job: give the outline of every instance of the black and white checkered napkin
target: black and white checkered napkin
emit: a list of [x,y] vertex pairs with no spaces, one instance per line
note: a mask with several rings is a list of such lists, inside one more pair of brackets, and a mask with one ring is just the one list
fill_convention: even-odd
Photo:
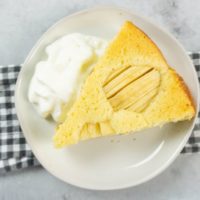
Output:
[[0,172],[11,171],[17,169],[24,168],[30,166],[39,165],[24,137],[20,127],[19,122],[17,118],[14,102],[14,97],[15,85],[19,71],[20,71],[21,66],[8,65],[10,66],[0,66]]
[[[19,66],[9,65],[11,66],[0,66],[0,172],[5,172],[27,167],[39,165],[39,163],[33,154],[28,144],[27,144],[20,127],[17,117],[14,102],[14,97],[15,85],[17,77],[21,67]],[[200,113],[198,113],[198,118],[192,134],[188,141],[188,142],[182,151],[182,153],[191,153],[200,152]],[[198,76],[200,82],[200,52],[198,53],[194,53],[190,54],[196,69]]]

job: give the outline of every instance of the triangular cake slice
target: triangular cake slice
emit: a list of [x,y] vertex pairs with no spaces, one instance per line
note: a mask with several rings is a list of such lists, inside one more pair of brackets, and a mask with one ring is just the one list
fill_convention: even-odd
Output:
[[81,94],[68,113],[64,122],[58,126],[54,138],[54,143],[56,147],[62,147],[66,145],[75,144],[82,140],[116,134],[123,134],[132,131],[138,131],[149,127],[160,126],[169,122],[174,122],[191,119],[195,114],[195,109],[191,97],[185,84],[178,74],[169,66],[158,48],[151,39],[138,28],[130,22],[125,22],[115,39],[111,42],[102,58],[98,62],[94,68],[93,72],[89,75],[82,89]]

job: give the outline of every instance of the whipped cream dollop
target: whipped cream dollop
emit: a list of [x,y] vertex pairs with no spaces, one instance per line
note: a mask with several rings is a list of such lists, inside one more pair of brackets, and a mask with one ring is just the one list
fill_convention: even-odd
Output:
[[31,81],[29,88],[28,97],[29,101],[34,104],[37,110],[42,117],[46,118],[50,116],[56,121],[59,121],[59,116],[60,118],[62,108],[64,104],[70,106],[79,93],[80,87],[88,73],[91,71],[92,67],[98,59],[104,52],[107,45],[107,41],[103,39],[97,37],[85,35],[78,33],[72,33],[61,38],[57,40],[53,43],[46,47],[45,51],[47,55],[47,60],[41,61],[36,65],[34,74]]

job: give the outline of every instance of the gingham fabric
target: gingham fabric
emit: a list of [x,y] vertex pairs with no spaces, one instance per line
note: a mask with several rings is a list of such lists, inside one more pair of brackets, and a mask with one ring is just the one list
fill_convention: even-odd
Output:
[[16,113],[14,102],[14,97],[15,85],[18,74],[20,70],[21,66],[8,65],[10,66],[0,66],[0,173],[14,170],[31,166],[38,165],[38,162],[31,151],[31,150],[24,137],[19,124]]
[[[9,65],[11,66],[0,66],[0,172],[6,172],[31,166],[39,165],[39,163],[34,156],[28,144],[27,144],[20,127],[17,117],[15,109],[14,100],[14,93],[16,80],[21,67],[19,66]],[[191,136],[188,141],[188,142],[182,151],[182,153],[191,153],[200,152],[200,113],[198,113],[198,118],[195,126]],[[189,53],[194,63],[198,76],[200,82],[200,53]]]

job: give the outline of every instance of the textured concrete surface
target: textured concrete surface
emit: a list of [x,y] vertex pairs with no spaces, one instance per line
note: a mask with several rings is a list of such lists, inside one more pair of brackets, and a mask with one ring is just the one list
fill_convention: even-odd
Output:
[[[44,31],[55,22],[61,18],[76,11],[98,5],[116,5],[121,6],[142,14],[150,18],[166,28],[182,43],[187,50],[192,51],[196,51],[200,50],[200,0],[195,0],[191,1],[185,0],[139,0],[141,1],[133,0],[69,0],[42,0],[0,0],[0,64],[3,65],[15,63],[16,64],[22,63],[32,47]],[[85,190],[66,184],[58,180],[41,168],[34,168],[10,173],[0,176],[0,199],[4,200],[11,199],[53,199],[69,199],[77,200],[87,199],[92,200],[107,199],[111,200],[118,199],[158,199],[164,200],[173,199],[171,200],[179,199],[183,200],[190,199],[200,199],[200,173],[199,169],[200,163],[200,154],[194,155],[181,155],[176,160],[166,171],[151,181],[136,187],[123,190],[102,192]]]

